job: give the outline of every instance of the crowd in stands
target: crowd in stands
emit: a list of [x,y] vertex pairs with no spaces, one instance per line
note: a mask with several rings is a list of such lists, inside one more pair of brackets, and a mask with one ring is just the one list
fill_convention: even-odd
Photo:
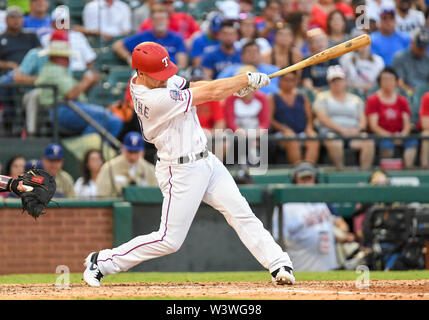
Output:
[[[276,152],[283,154],[287,163],[294,164],[303,160],[317,164],[323,154],[336,169],[345,168],[345,151],[355,151],[360,169],[368,169],[377,164],[378,159],[403,157],[404,168],[429,167],[429,141],[415,137],[429,135],[429,105],[429,19],[425,1],[399,0],[274,0],[258,1],[248,0],[198,1],[149,0],[145,1],[107,0],[76,1],[82,5],[77,13],[70,1],[27,0],[18,2],[10,1],[0,16],[0,29],[5,30],[0,36],[0,92],[3,136],[13,134],[13,122],[17,115],[17,101],[9,98],[15,90],[3,84],[37,85],[37,89],[27,88],[21,98],[25,113],[25,136],[38,136],[39,117],[44,113],[53,122],[53,104],[57,107],[60,133],[67,136],[78,136],[97,131],[70,106],[78,107],[121,141],[129,131],[139,131],[126,82],[133,73],[131,66],[131,52],[139,42],[154,41],[163,45],[179,68],[179,75],[191,80],[212,80],[236,75],[246,69],[270,74],[347,40],[365,33],[371,36],[371,45],[334,59],[273,79],[270,85],[245,97],[233,97],[197,109],[202,124],[207,133],[217,129],[228,129],[237,134],[245,134],[248,129],[266,130],[272,137],[290,138],[276,144]],[[113,74],[116,66],[121,66],[126,71],[122,86],[118,86]],[[107,97],[112,87],[120,89],[116,99],[96,100],[97,95]],[[103,56],[107,51],[115,60],[102,67]],[[57,87],[55,97],[49,85]],[[106,79],[114,79],[106,85]],[[378,138],[368,139],[373,134]]]

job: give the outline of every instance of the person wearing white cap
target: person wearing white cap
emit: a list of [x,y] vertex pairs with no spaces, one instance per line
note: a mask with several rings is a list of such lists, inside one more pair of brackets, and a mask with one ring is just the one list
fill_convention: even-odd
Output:
[[67,6],[57,6],[51,14],[51,26],[50,31],[42,36],[40,41],[45,49],[48,45],[53,31],[58,30],[65,30],[68,34],[71,50],[76,53],[70,59],[70,67],[71,71],[84,71],[93,68],[93,64],[97,56],[95,52],[90,45],[85,35],[81,32],[70,29],[70,13]]
[[[319,121],[319,134],[329,137],[334,137],[341,136],[345,137],[350,136],[359,136],[366,130],[367,126],[364,110],[364,103],[359,97],[346,91],[346,76],[341,66],[336,65],[328,67],[327,74],[327,79],[329,86],[329,90],[318,94],[314,103],[314,108],[316,116]],[[365,140],[353,139],[349,141],[349,147],[360,152],[359,164],[361,169],[368,169],[372,166],[375,149],[373,140]],[[344,140],[327,140],[324,142],[330,158],[337,169],[343,169],[344,165]]]
[[[354,51],[353,51],[340,57],[339,62],[346,74],[347,83],[348,87],[355,88],[365,95],[373,88],[377,85],[377,77],[385,65],[383,59],[378,55],[373,53],[370,46],[366,46]],[[360,30],[355,30],[350,37],[354,38],[365,33]]]
[[68,69],[70,61],[70,57],[74,55],[68,42],[68,35],[66,31],[62,30],[55,30],[52,35],[49,47],[43,50],[38,54],[49,56],[49,61],[45,63],[35,83],[37,85],[42,85],[44,84],[57,86],[57,95],[55,100],[51,89],[45,88],[38,88],[39,100],[40,105],[51,109],[51,116],[53,116],[53,110],[54,102],[57,101],[58,121],[60,128],[66,129],[71,134],[81,135],[96,132],[95,128],[86,122],[80,115],[70,108],[68,102],[71,101],[100,125],[106,128],[112,135],[116,136],[120,133],[123,122],[109,110],[101,106],[87,103],[87,98],[85,94],[88,90],[98,82],[98,76],[93,73],[85,73],[83,77],[80,81],[76,80],[70,73]]

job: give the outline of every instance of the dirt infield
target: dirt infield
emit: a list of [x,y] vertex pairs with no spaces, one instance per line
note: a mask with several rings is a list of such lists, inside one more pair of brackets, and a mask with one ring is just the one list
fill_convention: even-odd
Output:
[[59,289],[53,284],[29,284],[25,285],[11,284],[0,285],[0,299],[74,299],[78,298],[91,299],[139,298],[152,297],[161,299],[165,297],[182,298],[194,298],[247,299],[255,300],[259,299],[306,300],[396,300],[408,299],[415,300],[429,300],[429,280],[371,280],[367,289],[358,289],[353,281],[299,281],[293,286],[277,286],[269,282],[197,282],[175,283],[150,283],[104,284],[99,288],[91,288],[82,284],[72,284],[69,289]]

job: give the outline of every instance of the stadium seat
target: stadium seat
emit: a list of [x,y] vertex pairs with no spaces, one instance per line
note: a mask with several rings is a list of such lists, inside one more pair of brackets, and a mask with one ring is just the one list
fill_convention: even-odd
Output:
[[64,1],[64,5],[68,6],[70,14],[70,18],[72,26],[73,25],[81,25],[83,24],[82,17],[83,10],[86,4],[86,0],[66,0],[68,1]]
[[421,104],[421,99],[423,95],[427,92],[429,92],[429,85],[426,84],[421,86],[416,87],[414,94],[412,98],[411,105],[410,105],[412,117],[412,121],[415,125],[418,122],[420,106]]
[[98,70],[103,71],[107,71],[111,69],[112,67],[117,66],[127,66],[126,62],[118,57],[113,51],[110,47],[104,47],[100,48],[96,48],[95,50],[97,55],[97,59],[95,61],[95,68]]
[[113,66],[109,71],[107,78],[107,82],[114,86],[118,83],[128,83],[132,73],[132,69],[130,67],[126,66]]

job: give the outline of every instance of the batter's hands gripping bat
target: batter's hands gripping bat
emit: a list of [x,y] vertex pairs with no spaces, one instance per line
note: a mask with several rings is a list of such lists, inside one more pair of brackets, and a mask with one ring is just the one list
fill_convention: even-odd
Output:
[[347,41],[325,50],[306,59],[276,72],[269,75],[270,80],[271,79],[300,69],[332,59],[347,53],[361,48],[370,44],[371,42],[369,35],[365,34],[362,35]]

